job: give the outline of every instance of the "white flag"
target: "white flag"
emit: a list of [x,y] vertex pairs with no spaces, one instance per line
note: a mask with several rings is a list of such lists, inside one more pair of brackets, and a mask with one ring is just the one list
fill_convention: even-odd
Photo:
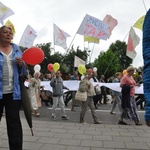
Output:
[[64,48],[66,51],[67,47],[67,46],[66,42],[68,36],[69,37],[71,36],[69,34],[65,32],[57,26],[54,24],[54,45],[60,46]]
[[29,48],[33,46],[33,43],[35,39],[37,36],[37,34],[35,30],[29,25],[28,25],[25,30],[21,38],[19,45],[23,47]]
[[0,2],[0,22],[3,26],[4,23],[2,22],[8,17],[14,14],[14,12],[9,8]]
[[96,18],[89,15],[86,15],[83,20],[77,32],[77,34],[80,34],[81,35],[93,37],[99,39],[107,40],[109,35],[108,30],[108,25],[102,21]]
[[80,65],[85,65],[85,61],[80,58],[76,56],[75,55],[74,62],[74,67],[78,67]]
[[135,49],[138,44],[139,44],[140,40],[139,36],[136,34],[132,26],[130,29],[128,40],[127,49],[126,51],[126,55],[132,59],[134,59],[136,57],[136,53]]

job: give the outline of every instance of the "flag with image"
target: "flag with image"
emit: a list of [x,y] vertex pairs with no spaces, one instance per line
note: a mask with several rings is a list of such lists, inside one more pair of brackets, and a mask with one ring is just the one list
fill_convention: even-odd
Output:
[[138,19],[133,26],[134,27],[139,29],[142,30],[143,26],[144,18],[145,20],[145,15],[144,15]]
[[6,26],[12,29],[13,35],[16,33],[15,28],[11,21],[9,20],[5,23],[5,27]]
[[67,37],[71,37],[70,36],[69,34],[65,32],[56,25],[54,23],[53,27],[54,37],[54,45],[60,46],[61,47],[65,49],[66,51],[67,47],[66,40],[67,42]]
[[3,26],[4,24],[4,22],[3,21],[8,17],[14,14],[14,13],[10,8],[6,6],[2,3],[0,1],[0,22]]
[[117,26],[118,22],[117,20],[110,15],[106,15],[104,19],[103,20],[104,23],[108,24],[109,27],[108,28],[109,38],[111,35],[111,33],[113,29]]
[[37,36],[37,34],[35,30],[29,25],[28,25],[25,30],[21,38],[19,45],[20,46],[24,47],[29,48],[33,46],[33,43],[35,39]]
[[138,44],[139,44],[140,40],[139,36],[136,34],[133,28],[134,27],[131,27],[129,33],[128,41],[127,46],[126,55],[132,59],[134,59],[136,57],[136,53],[135,49]]

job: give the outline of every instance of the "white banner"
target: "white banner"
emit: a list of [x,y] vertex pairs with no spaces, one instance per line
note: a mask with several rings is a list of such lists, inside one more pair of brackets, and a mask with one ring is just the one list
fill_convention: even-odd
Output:
[[37,36],[37,34],[35,30],[29,25],[28,25],[25,30],[21,38],[19,45],[20,46],[24,47],[29,48],[33,46],[33,43],[35,39]]
[[86,15],[83,20],[77,32],[77,34],[81,34],[81,35],[93,37],[99,39],[107,40],[109,35],[108,30],[108,25],[102,21],[96,18],[89,15]]
[[75,55],[74,62],[74,67],[78,67],[80,65],[85,65],[85,61],[80,58],[76,56]]
[[[98,86],[104,86],[112,90],[116,91],[121,92],[121,90],[120,83],[106,83],[92,82],[94,86],[98,84],[100,85]],[[81,81],[71,80],[66,80],[68,81],[64,81],[63,84],[70,89],[68,90],[70,91],[77,91],[79,86],[79,82]],[[52,92],[52,87],[50,85],[50,81],[41,81],[41,86],[44,86],[44,89]],[[140,87],[136,86],[135,87],[135,93],[138,94],[143,94],[143,85],[142,83]],[[28,86],[29,82],[25,82],[25,86],[29,87]]]

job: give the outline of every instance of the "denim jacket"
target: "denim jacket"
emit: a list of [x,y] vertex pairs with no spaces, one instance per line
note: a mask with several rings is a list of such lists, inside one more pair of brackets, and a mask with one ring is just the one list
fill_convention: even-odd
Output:
[[[16,57],[20,57],[22,56],[22,52],[19,47],[20,46],[16,46],[18,45],[12,43],[12,45],[11,43],[13,49],[12,52],[12,57],[14,61],[13,60],[14,64],[13,62],[14,79],[13,78],[14,82],[13,95],[13,100],[21,100],[20,84],[19,81],[19,73],[24,74],[24,75],[27,74],[25,64],[20,68],[16,63],[15,60]],[[2,79],[3,75],[2,77],[3,73],[3,68],[4,58],[2,53],[0,51],[0,99],[4,98],[3,97],[3,81]]]

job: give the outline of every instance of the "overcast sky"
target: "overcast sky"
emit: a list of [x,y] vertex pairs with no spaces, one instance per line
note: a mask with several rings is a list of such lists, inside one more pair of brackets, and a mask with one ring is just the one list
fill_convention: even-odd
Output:
[[[131,26],[142,16],[146,13],[146,11],[142,0],[1,0],[2,3],[13,10],[15,14],[7,18],[4,22],[8,19],[14,24],[16,31],[15,37],[14,38],[14,42],[18,44],[23,33],[25,29],[28,24],[37,32],[37,37],[34,42],[34,45],[43,43],[52,42],[52,47],[54,47],[53,42],[53,22],[59,27],[66,32],[72,36],[67,39],[67,45],[69,46],[83,19],[86,14],[88,14],[101,20],[108,14],[109,14],[118,20],[118,24],[113,31],[111,37],[107,41],[101,40],[100,44],[96,44],[93,53],[92,58],[92,62],[96,58],[102,50],[106,51],[109,47],[111,43],[117,40],[121,40],[122,42],[125,38],[126,43],[128,38],[126,36],[129,31]],[[138,67],[143,65],[142,52],[142,32],[138,29],[134,28],[137,34],[141,40],[139,44],[136,49],[137,55],[133,62],[133,66]],[[86,46],[87,48],[87,44],[84,44],[83,40],[83,36],[77,34],[73,42],[75,49],[78,45],[82,50]],[[65,53],[64,49],[58,46],[55,46],[55,51],[60,51],[61,53]],[[149,9],[150,5],[150,0],[145,0],[146,8]],[[93,44],[90,44],[90,49],[93,49]]]

